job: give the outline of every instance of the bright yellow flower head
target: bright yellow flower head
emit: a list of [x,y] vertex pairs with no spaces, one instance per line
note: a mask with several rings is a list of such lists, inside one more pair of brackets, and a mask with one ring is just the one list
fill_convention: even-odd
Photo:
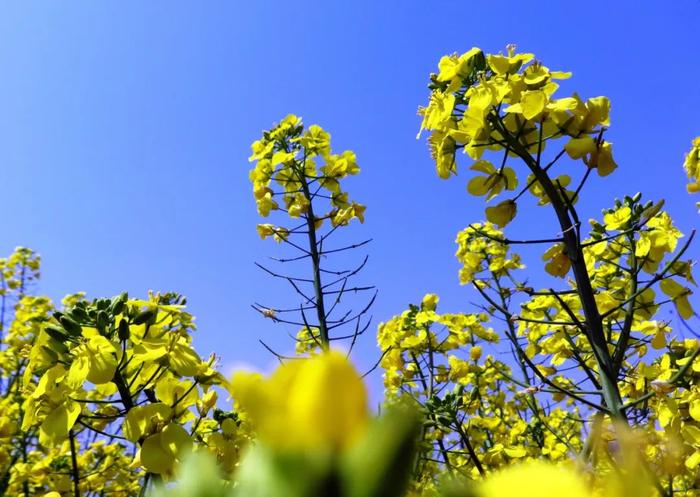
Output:
[[236,402],[253,422],[260,440],[275,447],[294,450],[321,449],[339,450],[349,446],[364,430],[368,421],[367,396],[365,387],[359,374],[343,353],[332,351],[308,359],[291,361],[278,368],[268,379],[258,374],[235,373],[232,382],[232,394]]
[[700,160],[700,135],[692,141],[692,146],[690,151],[686,155],[685,159],[684,166],[691,180],[699,174],[698,167]]
[[565,468],[542,462],[536,462],[511,467],[488,478],[480,486],[479,497],[508,497],[512,496],[525,497],[588,497],[592,495],[580,475],[571,469]]
[[693,139],[691,150],[686,155],[684,163],[684,168],[690,182],[687,187],[689,193],[695,193],[700,191],[700,136]]

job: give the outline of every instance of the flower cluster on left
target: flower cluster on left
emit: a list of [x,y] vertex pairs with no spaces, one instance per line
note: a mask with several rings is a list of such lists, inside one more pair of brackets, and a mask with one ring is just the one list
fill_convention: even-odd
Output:
[[249,437],[244,423],[234,414],[217,409],[218,388],[226,383],[215,367],[215,356],[203,359],[192,348],[193,317],[185,311],[185,298],[174,293],[150,294],[146,300],[132,299],[125,293],[110,299],[87,300],[82,293],[66,297],[59,311],[48,298],[27,294],[39,276],[39,256],[22,247],[6,259],[0,259],[2,342],[0,355],[0,495],[137,495],[151,483],[171,479],[180,460],[194,449],[210,451],[227,473],[238,463],[239,454]]

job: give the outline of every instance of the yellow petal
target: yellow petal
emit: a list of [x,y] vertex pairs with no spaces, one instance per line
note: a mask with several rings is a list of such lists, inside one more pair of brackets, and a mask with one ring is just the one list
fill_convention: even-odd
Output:
[[143,443],[140,453],[140,458],[142,466],[151,473],[162,474],[170,472],[175,462],[175,457],[167,450],[162,446],[162,433],[158,433],[147,438]]
[[72,389],[77,389],[81,387],[87,378],[90,364],[87,355],[87,351],[82,347],[77,347],[75,352],[79,354],[72,362],[66,377],[66,384]]
[[692,455],[685,460],[685,466],[692,470],[697,467],[700,463],[700,451],[695,451]]
[[134,347],[134,356],[137,360],[146,362],[147,361],[154,361],[164,356],[168,353],[167,342],[165,339],[159,338],[149,338],[142,340],[139,344]]
[[612,155],[612,144],[609,142],[605,142],[599,149],[596,156],[595,163],[599,176],[603,177],[612,173],[617,167]]
[[[366,390],[361,378],[353,366],[341,352],[331,352],[303,362],[289,393],[289,424],[299,431],[298,436],[305,445],[317,446],[329,444],[334,447],[342,447],[355,440],[366,426],[368,419]],[[342,395],[336,394],[343,391]]]
[[689,408],[689,412],[692,417],[697,421],[700,421],[700,399],[696,399],[691,402]]
[[506,188],[511,191],[516,189],[518,184],[517,176],[514,170],[508,166],[503,169],[503,175],[505,179],[506,183]]
[[505,448],[504,451],[509,457],[514,458],[519,458],[523,457],[527,455],[527,451],[524,448],[520,447],[514,447],[512,448]]
[[489,175],[497,171],[494,166],[491,162],[484,160],[478,160],[473,163],[470,167],[470,169],[484,173]]
[[489,190],[489,183],[490,177],[486,176],[476,176],[469,181],[467,187],[467,191],[471,194],[477,196],[482,196],[486,194]]
[[193,444],[192,439],[183,427],[175,423],[170,423],[165,427],[161,433],[161,437],[160,441],[163,448],[172,456],[179,459],[186,453],[190,452]]
[[688,300],[688,296],[692,293],[690,289],[681,285],[672,279],[665,279],[660,284],[661,290],[672,299],[681,317],[688,320],[693,314],[693,310]]
[[597,147],[595,141],[589,136],[585,136],[580,138],[572,138],[565,146],[565,150],[572,159],[579,159],[596,151]]
[[657,350],[663,349],[666,345],[665,334],[660,329],[655,335],[651,342],[652,347]]
[[512,200],[506,200],[493,207],[488,207],[486,210],[486,214],[487,220],[501,227],[506,226],[509,222],[513,220],[517,212],[517,204]]
[[535,91],[528,91],[524,92],[521,98],[521,105],[523,117],[526,119],[530,120],[540,115],[546,106],[547,100],[547,96],[541,91],[537,90]]
[[176,373],[181,376],[193,376],[197,374],[202,363],[201,359],[190,345],[183,343],[176,343],[173,347],[172,351],[168,355],[169,364]]
[[46,416],[40,427],[40,444],[49,446],[54,445],[66,439],[69,431],[75,423],[81,411],[81,406],[77,403],[72,401],[68,401],[57,407]]
[[528,464],[510,467],[487,478],[481,485],[479,495],[483,497],[504,497],[508,496],[527,497],[559,496],[574,497],[590,497],[590,493],[583,478],[572,469],[548,464],[543,462],[537,462]]
[[87,348],[89,355],[90,368],[87,377],[88,380],[95,384],[101,384],[109,382],[113,379],[118,363],[117,351],[112,343],[106,338],[102,336],[95,336],[89,340]]

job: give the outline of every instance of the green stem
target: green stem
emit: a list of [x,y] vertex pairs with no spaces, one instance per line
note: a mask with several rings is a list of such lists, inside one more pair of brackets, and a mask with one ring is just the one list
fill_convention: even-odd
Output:
[[309,204],[308,211],[305,216],[307,227],[307,233],[309,244],[309,255],[312,263],[313,283],[319,331],[320,345],[325,350],[329,349],[330,341],[326,316],[323,288],[321,277],[320,254],[318,248],[318,241],[316,235],[316,228],[315,223],[316,219],[313,208],[313,200],[305,172],[305,158],[301,166],[301,170],[297,172],[301,185],[303,193]]
[[74,490],[74,497],[80,497],[79,482],[80,478],[77,460],[77,453],[75,445],[75,436],[72,428],[69,432],[69,436],[71,455],[72,470],[71,474],[73,482]]
[[[504,125],[499,116],[495,115],[492,121],[496,128],[505,138],[511,149],[523,160],[537,180],[549,199],[557,217],[561,230],[567,254],[571,262],[575,280],[585,319],[585,323],[587,330],[586,336],[590,343],[600,372],[603,397],[607,408],[613,418],[627,421],[622,408],[623,404],[613,369],[612,360],[606,341],[602,319],[595,300],[595,295],[584,259],[580,241],[577,232],[577,227],[572,220],[568,207],[562,198],[559,191],[545,170],[541,168],[539,163],[518,140],[514,138]],[[540,139],[540,149],[542,144]]]
[[630,266],[634,270],[631,275],[631,284],[629,301],[627,306],[624,323],[616,346],[613,355],[613,370],[615,374],[619,374],[623,364],[631,336],[631,330],[635,313],[636,299],[635,295],[638,289],[638,278],[637,261],[635,253],[635,245],[633,236],[629,234],[630,248]]
[[126,384],[124,379],[120,371],[117,371],[114,377],[114,382],[117,387],[122,403],[124,407],[127,412],[131,410],[134,406],[133,399],[129,388]]

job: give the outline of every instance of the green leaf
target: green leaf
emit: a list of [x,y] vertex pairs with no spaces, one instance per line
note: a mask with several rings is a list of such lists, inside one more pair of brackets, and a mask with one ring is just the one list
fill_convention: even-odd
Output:
[[334,458],[332,454],[323,450],[308,452],[293,452],[275,449],[258,443],[247,455],[243,460],[237,474],[237,485],[233,494],[234,497],[336,497],[341,495],[337,475],[333,468]]
[[344,497],[398,497],[403,495],[408,485],[416,452],[416,444],[420,426],[420,420],[416,410],[406,405],[399,405],[390,408],[383,416],[374,420],[364,437],[344,455],[341,469]]

